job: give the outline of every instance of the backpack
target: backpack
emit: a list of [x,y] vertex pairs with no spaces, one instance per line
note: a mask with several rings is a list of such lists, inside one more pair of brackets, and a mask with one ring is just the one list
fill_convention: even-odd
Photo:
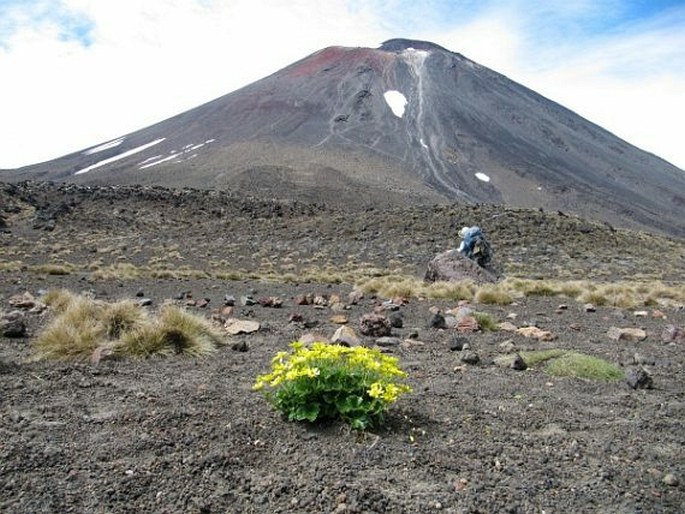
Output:
[[473,245],[469,257],[482,267],[486,267],[490,263],[492,254],[490,246],[482,233],[478,233],[474,238]]

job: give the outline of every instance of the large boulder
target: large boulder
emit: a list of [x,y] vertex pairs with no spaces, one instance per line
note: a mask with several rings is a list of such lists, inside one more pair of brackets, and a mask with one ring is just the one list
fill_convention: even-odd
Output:
[[433,282],[442,281],[455,282],[465,280],[471,280],[477,283],[492,283],[497,282],[498,278],[496,273],[491,269],[481,267],[475,262],[465,256],[455,249],[438,254],[434,258],[428,265],[424,280],[427,282]]

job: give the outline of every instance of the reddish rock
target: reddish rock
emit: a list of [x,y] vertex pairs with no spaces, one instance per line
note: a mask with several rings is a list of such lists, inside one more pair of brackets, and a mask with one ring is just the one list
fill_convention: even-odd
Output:
[[359,323],[360,327],[360,331],[363,335],[375,337],[380,337],[389,336],[391,333],[391,325],[388,319],[384,316],[373,314],[366,314],[361,317]]
[[639,342],[644,340],[648,336],[645,330],[638,328],[624,328],[612,327],[608,330],[607,334],[609,338],[616,341],[629,342]]

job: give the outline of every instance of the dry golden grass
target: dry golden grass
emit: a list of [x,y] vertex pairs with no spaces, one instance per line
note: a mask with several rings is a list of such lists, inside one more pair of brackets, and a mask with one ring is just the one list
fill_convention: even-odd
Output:
[[172,305],[163,306],[156,318],[151,318],[147,312],[131,301],[111,303],[100,302],[62,290],[50,290],[44,299],[57,315],[50,325],[40,333],[35,341],[36,357],[40,359],[88,359],[99,345],[107,345],[120,355],[142,357],[154,355],[184,354],[191,356],[202,356],[213,352],[222,342],[222,334],[204,318],[192,314]]
[[479,288],[476,292],[474,299],[477,302],[482,304],[503,305],[507,305],[513,303],[513,296],[505,287],[498,285],[486,285]]
[[53,275],[57,276],[60,275],[69,275],[74,271],[75,267],[71,264],[67,264],[47,263],[48,264],[35,265],[27,267],[29,271],[40,274]]

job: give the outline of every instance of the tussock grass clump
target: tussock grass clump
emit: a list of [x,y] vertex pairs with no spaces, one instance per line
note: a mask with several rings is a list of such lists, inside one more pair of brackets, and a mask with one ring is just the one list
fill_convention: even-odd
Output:
[[513,303],[513,297],[503,286],[493,285],[487,285],[481,287],[477,290],[474,298],[476,302],[484,304],[497,305],[507,305]]
[[624,376],[623,371],[617,366],[602,359],[580,353],[570,352],[561,357],[551,360],[544,370],[551,375],[561,377],[572,377],[603,381],[612,381],[621,380]]
[[601,381],[615,381],[623,378],[624,374],[621,368],[605,360],[578,352],[558,349],[524,352],[520,354],[529,367],[544,365],[544,371],[552,376],[563,377],[569,377]]
[[567,353],[565,350],[559,349],[549,349],[547,350],[539,350],[535,351],[521,352],[521,356],[528,365],[532,367],[539,365],[552,359],[558,358]]
[[481,330],[494,332],[499,330],[499,324],[491,314],[482,312],[475,312],[473,315],[478,322]]
[[161,355],[182,354],[193,356],[202,356],[213,352],[222,342],[222,335],[205,318],[192,314],[172,305],[163,306],[157,317],[152,317],[132,301],[122,301],[114,303],[99,302],[64,290],[51,290],[45,296],[46,304],[50,305],[57,315],[51,324],[39,334],[35,342],[37,359],[89,359],[97,347],[107,346],[120,356],[147,357],[157,354]]
[[137,278],[143,275],[143,271],[138,267],[129,263],[117,263],[97,269],[91,273],[91,280],[129,280]]
[[74,266],[70,264],[60,264],[51,263],[47,264],[36,265],[28,267],[29,271],[36,273],[57,276],[62,276],[71,274],[74,270]]

